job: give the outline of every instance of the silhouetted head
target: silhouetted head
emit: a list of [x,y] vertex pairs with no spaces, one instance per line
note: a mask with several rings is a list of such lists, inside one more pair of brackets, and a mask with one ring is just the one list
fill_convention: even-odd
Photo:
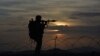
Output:
[[41,17],[42,19],[41,15],[37,15],[36,17],[36,21],[41,21]]

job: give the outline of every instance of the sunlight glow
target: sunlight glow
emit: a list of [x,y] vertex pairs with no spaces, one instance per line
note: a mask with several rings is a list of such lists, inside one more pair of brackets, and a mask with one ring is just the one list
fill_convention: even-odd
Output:
[[60,26],[67,26],[65,25],[69,26],[69,24],[65,22],[59,22],[61,21],[57,22],[54,22],[55,25]]
[[51,31],[50,29],[45,31],[50,32],[57,32],[60,31],[56,29],[52,30]]

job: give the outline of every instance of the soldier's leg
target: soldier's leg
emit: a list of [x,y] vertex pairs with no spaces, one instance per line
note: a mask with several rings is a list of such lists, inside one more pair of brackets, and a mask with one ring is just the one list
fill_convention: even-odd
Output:
[[40,54],[41,49],[42,45],[42,39],[38,39],[37,42],[35,52],[36,54]]

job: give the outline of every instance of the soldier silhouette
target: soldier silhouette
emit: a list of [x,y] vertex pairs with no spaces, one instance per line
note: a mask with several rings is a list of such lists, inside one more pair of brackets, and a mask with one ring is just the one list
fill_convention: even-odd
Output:
[[32,19],[30,20],[28,26],[29,30],[29,34],[30,38],[34,40],[36,43],[35,53],[38,54],[40,54],[40,52],[42,44],[42,40],[45,27],[47,25],[47,21],[44,21],[40,19],[43,18],[39,15],[37,15],[35,19],[35,21]]

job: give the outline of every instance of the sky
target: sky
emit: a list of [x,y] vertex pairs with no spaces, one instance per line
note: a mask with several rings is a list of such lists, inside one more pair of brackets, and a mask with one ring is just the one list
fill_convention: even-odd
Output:
[[[94,35],[91,37],[96,37],[99,38],[100,36],[98,37],[97,36],[99,35],[100,21],[100,1],[98,0],[0,0],[0,43],[1,41],[0,46],[1,51],[14,50],[19,50],[32,49],[31,47],[30,49],[31,42],[30,44],[28,33],[28,27],[27,29],[28,22],[31,18],[35,18],[36,15],[41,15],[45,20],[52,19],[50,20],[54,19],[58,21],[54,23],[51,23],[49,27],[44,35],[44,39],[43,49],[48,49],[53,48],[54,40],[51,39],[54,38],[56,34],[63,34],[60,36],[66,37],[66,36],[71,38],[75,36],[75,37],[83,35]],[[58,47],[62,49],[66,49],[66,46],[64,44],[68,45],[67,39],[65,42],[61,43],[65,38],[61,38],[60,43],[57,44],[59,45]],[[73,26],[76,27],[75,29],[69,27]],[[82,28],[78,26],[87,27],[89,28]],[[52,45],[48,46],[48,43]],[[67,30],[67,29],[72,29],[68,31]],[[49,42],[45,43],[46,41],[50,41]],[[53,38],[48,38],[51,36]],[[92,32],[91,34],[89,33]],[[90,28],[92,29],[89,29]],[[72,39],[71,40],[72,42]],[[33,46],[34,48],[34,45]],[[70,45],[69,46],[70,48]]]

